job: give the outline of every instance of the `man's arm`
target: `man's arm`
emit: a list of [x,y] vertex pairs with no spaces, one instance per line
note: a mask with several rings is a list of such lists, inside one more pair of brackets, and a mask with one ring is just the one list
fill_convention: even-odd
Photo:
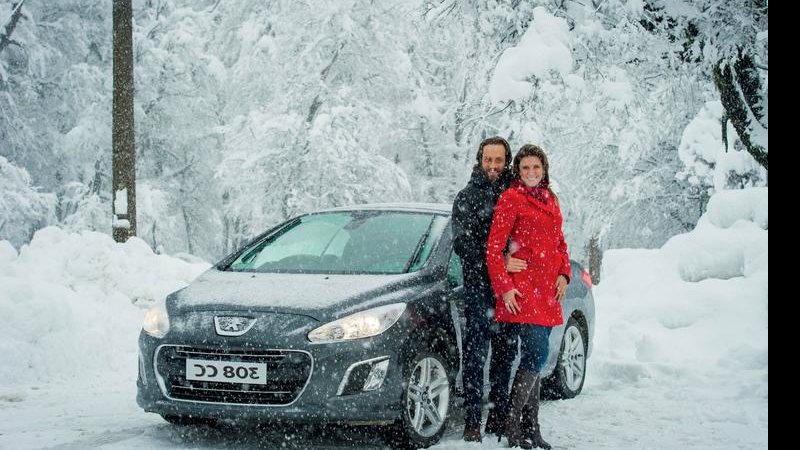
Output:
[[456,197],[453,205],[452,216],[452,226],[454,237],[454,251],[462,260],[467,259],[474,261],[484,257],[483,252],[483,245],[476,240],[474,230],[471,229],[471,225],[475,225],[474,218],[472,222],[469,217],[474,216],[475,212],[467,197],[466,193],[462,190]]
[[[454,237],[454,250],[457,255],[463,259],[469,258],[473,261],[477,261],[481,258],[485,258],[485,253],[483,243],[479,243],[475,237],[475,233],[471,231],[470,224],[469,219],[474,213],[474,207],[467,200],[467,195],[461,190],[454,201],[452,213],[452,225]],[[508,273],[517,273],[527,268],[527,264],[526,260],[514,258],[506,253],[505,260]]]

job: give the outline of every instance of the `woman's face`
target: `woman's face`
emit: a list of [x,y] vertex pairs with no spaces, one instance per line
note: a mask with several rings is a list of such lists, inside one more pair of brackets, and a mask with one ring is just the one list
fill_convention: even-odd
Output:
[[535,187],[540,183],[544,176],[544,169],[540,158],[536,156],[527,156],[520,159],[519,170],[519,174],[522,181],[529,187]]

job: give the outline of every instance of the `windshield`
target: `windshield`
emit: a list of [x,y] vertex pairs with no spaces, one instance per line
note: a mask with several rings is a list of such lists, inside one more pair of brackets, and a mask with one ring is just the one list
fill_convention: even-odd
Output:
[[424,265],[447,223],[447,218],[439,215],[421,213],[358,211],[313,214],[291,221],[286,226],[245,248],[226,270],[234,271],[309,273],[356,273],[397,274],[417,270]]

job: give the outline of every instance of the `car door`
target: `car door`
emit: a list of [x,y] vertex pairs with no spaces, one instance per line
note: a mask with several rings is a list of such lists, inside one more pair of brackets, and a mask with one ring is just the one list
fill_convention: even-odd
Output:
[[462,342],[462,338],[465,327],[464,305],[463,294],[463,271],[460,259],[451,249],[447,270],[448,295],[447,299],[450,305],[451,318],[453,318],[460,358],[459,359],[459,369],[456,378],[456,386],[461,390],[462,382],[462,377],[463,357],[461,357],[463,351]]

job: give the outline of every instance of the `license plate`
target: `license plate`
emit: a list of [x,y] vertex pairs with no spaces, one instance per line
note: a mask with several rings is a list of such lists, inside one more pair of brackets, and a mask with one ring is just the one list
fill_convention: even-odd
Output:
[[186,359],[186,380],[207,381],[230,383],[267,384],[266,376],[267,366],[265,363],[250,363]]

